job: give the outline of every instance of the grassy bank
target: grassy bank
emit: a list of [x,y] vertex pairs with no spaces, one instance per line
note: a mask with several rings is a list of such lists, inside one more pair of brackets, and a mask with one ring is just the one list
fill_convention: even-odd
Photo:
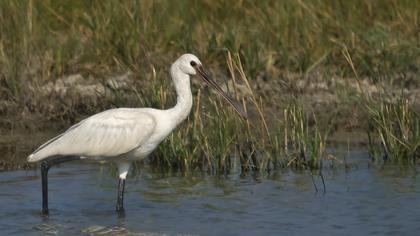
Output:
[[1,15],[0,44],[1,72],[11,92],[15,94],[20,90],[22,80],[31,79],[39,82],[75,72],[96,73],[113,73],[129,69],[143,74],[153,66],[160,72],[180,53],[193,52],[199,55],[215,68],[226,69],[223,58],[225,49],[240,52],[247,74],[253,79],[258,76],[270,79],[278,79],[278,71],[286,70],[291,72],[308,73],[319,67],[325,67],[341,75],[351,73],[340,52],[344,44],[352,51],[354,63],[360,73],[374,80],[391,79],[397,74],[417,73],[420,62],[419,13],[420,5],[419,1],[392,1],[385,3],[381,1],[330,1],[326,0],[308,1],[178,1],[34,1],[1,1],[0,6]]
[[[185,52],[197,54],[220,82],[224,79],[227,86],[236,97],[243,100],[251,114],[251,120],[247,122],[238,118],[205,88],[194,80],[195,107],[193,113],[184,124],[162,144],[150,160],[164,167],[183,170],[200,169],[216,172],[227,172],[234,156],[244,168],[268,169],[278,167],[320,168],[327,143],[348,141],[351,134],[367,133],[364,143],[369,144],[372,156],[384,156],[381,145],[392,145],[381,137],[388,137],[398,149],[409,145],[413,157],[418,159],[418,120],[420,85],[419,71],[420,65],[420,3],[416,1],[327,1],[209,1],[35,1],[0,1],[0,128],[2,132],[0,145],[8,150],[19,148],[25,140],[20,138],[13,138],[15,133],[39,132],[56,124],[55,130],[59,131],[87,116],[108,108],[150,106],[158,108],[166,108],[174,104],[175,97],[168,75],[168,67],[173,60]],[[36,140],[27,145],[23,153],[29,152],[44,140]],[[351,56],[351,67],[343,54],[344,47]],[[399,128],[385,129],[405,121],[400,133]],[[407,105],[398,105],[396,98],[404,98]],[[76,75],[75,83],[66,82],[70,75]],[[365,93],[376,100],[374,104],[364,98]],[[346,137],[339,139],[333,135],[344,131]],[[398,116],[399,112],[407,110],[410,115]],[[398,157],[403,151],[391,155]],[[396,108],[384,107],[396,104]],[[407,130],[415,130],[407,136]],[[357,70],[357,81],[353,76]]]

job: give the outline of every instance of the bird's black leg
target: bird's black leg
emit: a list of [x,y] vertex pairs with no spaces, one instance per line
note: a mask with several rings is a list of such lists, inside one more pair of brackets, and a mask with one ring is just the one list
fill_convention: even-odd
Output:
[[119,178],[118,191],[117,197],[116,210],[118,212],[124,212],[123,202],[124,198],[125,180],[126,179]]
[[44,161],[42,161],[41,166],[42,189],[42,208],[41,212],[44,216],[49,214],[48,205],[48,172],[51,166],[70,161],[79,160],[80,160],[80,157],[76,156],[64,156],[62,157],[57,157],[52,159],[48,159]]
[[44,215],[48,215],[49,212],[48,207],[48,171],[50,167],[50,166],[47,161],[43,161],[41,164],[41,168],[42,186],[42,209],[41,213]]

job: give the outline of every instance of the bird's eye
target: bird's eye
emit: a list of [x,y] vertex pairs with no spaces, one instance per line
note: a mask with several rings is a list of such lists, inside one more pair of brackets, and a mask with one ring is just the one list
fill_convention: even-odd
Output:
[[191,60],[190,65],[194,67],[195,66],[198,64],[194,61],[192,61]]

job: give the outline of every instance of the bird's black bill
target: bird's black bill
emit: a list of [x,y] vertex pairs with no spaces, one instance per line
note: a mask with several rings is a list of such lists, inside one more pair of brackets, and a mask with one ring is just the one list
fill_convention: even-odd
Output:
[[200,65],[196,65],[195,68],[198,73],[203,80],[212,87],[221,95],[231,104],[238,114],[245,118],[247,118],[247,114],[242,105],[241,105],[224,92],[220,87],[211,77],[207,71]]

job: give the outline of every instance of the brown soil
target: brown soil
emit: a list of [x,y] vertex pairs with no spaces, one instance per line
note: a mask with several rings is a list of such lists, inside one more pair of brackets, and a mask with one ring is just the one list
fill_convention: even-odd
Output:
[[[26,87],[19,97],[13,96],[4,91],[1,95],[4,99],[0,103],[0,150],[2,154],[0,158],[0,169],[19,168],[27,168],[26,157],[38,146],[47,140],[85,117],[103,110],[118,106],[115,89],[121,92],[124,106],[133,107],[140,106],[132,87],[140,91],[145,87],[133,74],[127,73],[122,75],[106,79],[86,78],[79,74],[71,75],[42,85],[30,84]],[[261,77],[251,81],[254,91],[264,102],[264,108],[270,124],[283,117],[283,111],[292,99],[303,104],[307,112],[316,114],[318,121],[325,122],[332,126],[329,141],[330,145],[346,143],[353,145],[366,145],[366,132],[368,116],[359,99],[360,89],[355,79],[334,77],[327,79],[320,75],[304,76],[285,74],[277,80],[265,80]],[[401,88],[390,84],[377,83],[377,84],[370,83],[368,79],[363,79],[361,85],[363,92],[374,95],[383,91],[391,95],[390,99],[397,97],[401,94]],[[417,84],[412,84],[402,91],[417,110],[419,109],[420,89]],[[249,92],[244,85],[236,84],[239,96],[248,97]],[[255,113],[252,117],[257,117]]]

